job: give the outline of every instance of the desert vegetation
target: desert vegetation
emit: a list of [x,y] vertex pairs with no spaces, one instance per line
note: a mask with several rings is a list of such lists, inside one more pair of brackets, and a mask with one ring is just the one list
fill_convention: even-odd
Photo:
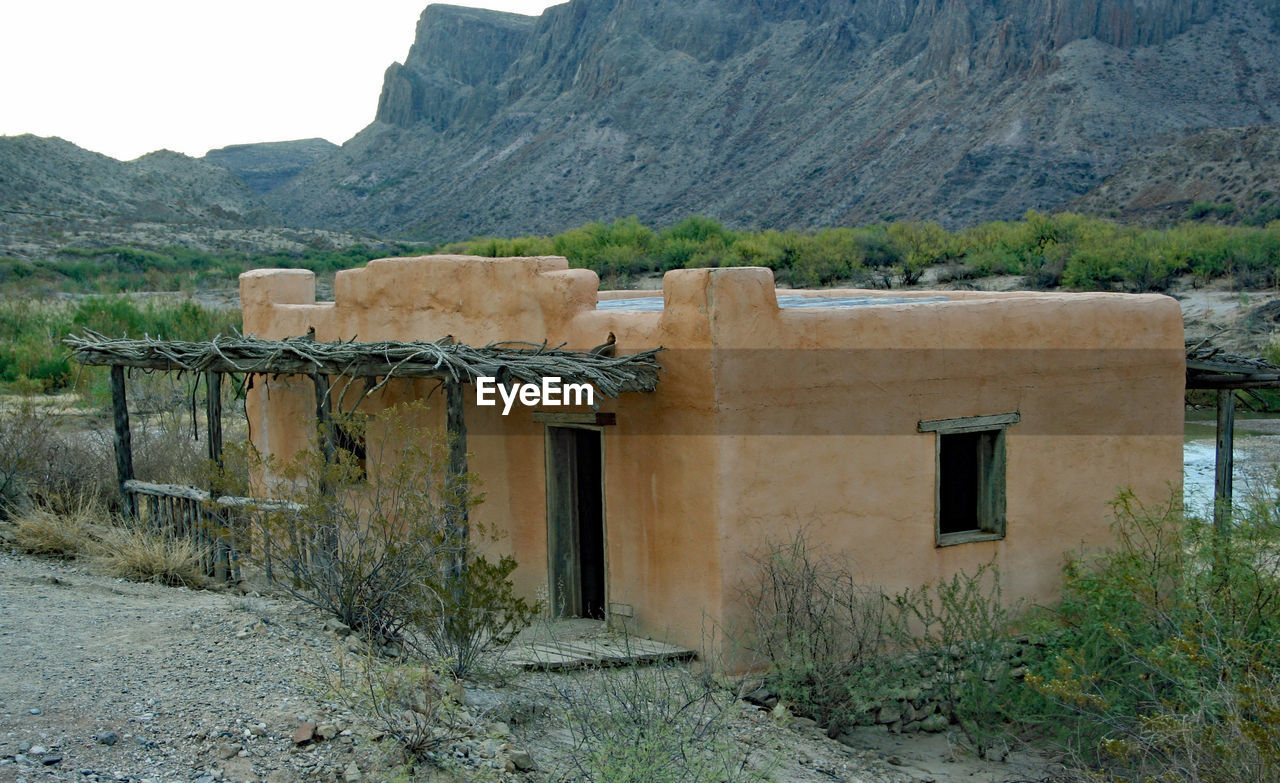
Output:
[[[993,275],[1022,275],[1033,288],[1063,287],[1084,290],[1160,291],[1184,275],[1199,283],[1225,278],[1242,287],[1272,286],[1280,265],[1280,223],[1246,226],[1188,222],[1165,228],[1140,228],[1074,213],[1044,214],[1032,211],[1018,221],[993,221],[952,232],[931,221],[902,220],[867,226],[800,231],[734,231],[709,218],[694,216],[657,231],[627,217],[608,224],[596,222],[549,237],[483,238],[447,245],[442,250],[492,256],[556,254],[566,256],[573,265],[596,270],[609,284],[625,285],[637,276],[681,268],[760,265],[773,269],[780,283],[797,287],[820,286],[841,283],[879,288],[919,283],[928,268],[936,267],[939,282],[959,283]],[[1198,217],[1217,217],[1221,209],[1196,210]]]
[[54,256],[40,259],[0,258],[0,289],[12,292],[114,294],[126,291],[188,291],[234,285],[239,273],[256,268],[307,268],[324,277],[380,257],[441,252],[488,256],[563,255],[575,266],[596,270],[609,285],[627,286],[639,276],[683,268],[760,265],[773,269],[780,283],[796,287],[848,284],[877,287],[917,284],[927,269],[938,266],[937,280],[957,283],[994,275],[1024,275],[1031,286],[1095,290],[1158,291],[1182,276],[1200,283],[1223,278],[1242,288],[1272,286],[1280,263],[1280,222],[1267,215],[1244,221],[1230,203],[1197,202],[1186,209],[1184,222],[1160,228],[1135,226],[1070,212],[1047,214],[1031,211],[1018,220],[992,221],[952,231],[932,221],[897,219],[871,225],[800,230],[733,230],[713,219],[695,215],[665,227],[648,227],[633,217],[594,222],[550,236],[482,237],[435,246],[398,243],[274,253],[213,252],[180,247],[62,247]]
[[1228,535],[1218,535],[1202,520],[1185,517],[1176,501],[1150,508],[1126,493],[1115,502],[1116,545],[1107,551],[1070,557],[1064,568],[1061,600],[1050,606],[1007,606],[1002,600],[995,565],[920,589],[890,595],[860,584],[842,561],[812,550],[803,535],[776,545],[759,557],[760,588],[752,595],[759,653],[770,663],[770,687],[793,709],[840,733],[855,724],[893,722],[892,730],[938,730],[923,721],[957,724],[978,753],[999,759],[1014,743],[1032,741],[1061,749],[1079,780],[1225,782],[1275,779],[1280,773],[1280,657],[1275,634],[1280,618],[1280,528],[1273,505],[1259,505],[1237,519]]
[[420,428],[426,406],[415,403],[389,408],[373,416],[359,412],[336,415],[331,427],[363,443],[369,427],[378,432],[362,457],[340,447],[327,459],[323,447],[306,449],[285,462],[260,458],[250,449],[238,450],[251,468],[237,467],[238,458],[227,460],[219,481],[222,491],[249,497],[248,476],[272,474],[274,497],[286,502],[259,516],[257,536],[264,543],[256,557],[287,592],[322,609],[379,644],[390,645],[435,662],[457,678],[479,667],[539,615],[540,605],[516,596],[509,576],[517,565],[512,558],[484,555],[479,545],[495,536],[489,529],[467,521],[466,513],[483,499],[472,474],[452,475],[447,468],[448,450],[444,438]]
[[77,299],[43,299],[32,297],[6,297],[0,300],[0,383],[17,392],[54,392],[64,390],[79,382],[82,389],[91,390],[101,383],[102,374],[95,368],[74,368],[69,349],[60,342],[67,336],[88,329],[112,336],[150,336],[178,340],[205,340],[219,334],[230,334],[240,326],[239,310],[224,311],[202,306],[190,300],[166,300],[140,301],[125,297],[91,296]]
[[200,250],[178,246],[151,248],[124,246],[93,247],[63,246],[50,257],[32,259],[0,256],[0,291],[29,295],[62,292],[111,295],[131,291],[193,291],[201,288],[235,286],[239,273],[258,268],[305,268],[324,274],[357,266],[376,258],[425,252],[429,248],[403,243],[378,243],[374,246],[359,244],[340,249],[311,248],[300,252],[259,253]]

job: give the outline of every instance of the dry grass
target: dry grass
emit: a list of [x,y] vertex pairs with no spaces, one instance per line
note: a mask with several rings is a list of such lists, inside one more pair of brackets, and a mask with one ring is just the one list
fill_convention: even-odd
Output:
[[32,506],[13,520],[13,542],[19,549],[31,554],[65,557],[75,557],[86,553],[94,544],[95,521],[101,518],[100,508],[92,502],[84,501],[73,505],[68,513],[60,513],[45,506]]
[[94,560],[109,575],[136,581],[146,581],[173,586],[202,586],[206,581],[201,571],[197,550],[190,541],[166,538],[138,527],[123,526],[108,529],[94,548]]

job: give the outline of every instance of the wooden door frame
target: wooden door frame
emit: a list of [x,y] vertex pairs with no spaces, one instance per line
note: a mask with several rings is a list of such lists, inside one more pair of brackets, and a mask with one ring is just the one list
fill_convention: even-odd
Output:
[[[546,540],[548,589],[548,599],[552,618],[560,616],[557,604],[558,591],[554,564],[552,490],[552,467],[554,463],[552,439],[553,429],[584,430],[597,433],[600,456],[599,480],[600,500],[600,516],[603,569],[603,607],[604,619],[608,622],[610,585],[609,564],[608,517],[605,487],[606,459],[605,427],[572,422],[548,422],[544,422],[544,479]],[[579,579],[578,589],[581,602],[581,583]]]

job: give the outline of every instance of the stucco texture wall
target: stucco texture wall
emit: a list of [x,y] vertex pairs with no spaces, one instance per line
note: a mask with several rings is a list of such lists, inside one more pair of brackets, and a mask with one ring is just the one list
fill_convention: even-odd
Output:
[[[598,290],[597,276],[557,258],[494,259],[437,256],[377,261],[336,275],[334,302],[315,302],[313,276],[296,270],[257,270],[240,278],[245,331],[265,339],[298,336],[314,327],[317,340],[435,340],[447,334],[473,346],[515,340],[588,349],[614,333],[620,354],[662,346],[663,373],[656,392],[598,401],[600,410],[616,412],[617,425],[603,427],[607,601],[629,606],[638,631],[698,648],[746,630],[742,594],[756,578],[751,555],[803,525],[815,546],[849,558],[865,582],[893,589],[919,585],[996,559],[1009,597],[1050,598],[1065,551],[1108,541],[1109,503],[1123,486],[1152,501],[1164,498],[1180,483],[1184,359],[1181,315],[1174,300],[1155,295],[848,291],[787,292],[809,296],[886,296],[884,303],[854,307],[780,308],[769,269],[674,270],[665,276],[660,310],[597,309],[597,301],[627,296]],[[533,421],[533,410],[478,408],[468,393],[469,467],[482,478],[485,500],[473,517],[503,535],[491,547],[518,559],[517,584],[530,597],[547,590],[546,427]],[[936,433],[917,431],[921,421],[1012,412],[1021,418],[1007,430],[1006,535],[1001,540],[938,547],[935,536]],[[256,385],[247,406],[258,447],[285,456],[307,443],[314,400],[310,382]],[[428,395],[432,384],[402,382],[372,405]],[[428,404],[443,409],[438,392]]]

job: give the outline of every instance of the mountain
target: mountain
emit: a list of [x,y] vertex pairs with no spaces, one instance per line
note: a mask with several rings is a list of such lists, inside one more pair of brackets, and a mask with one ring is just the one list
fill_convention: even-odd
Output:
[[1120,170],[1071,206],[1092,213],[1111,214],[1128,222],[1159,223],[1183,217],[1219,217],[1225,220],[1261,223],[1280,218],[1280,126],[1217,128],[1199,132],[1152,152],[1141,154],[1127,162]]
[[253,193],[260,194],[274,189],[289,181],[318,159],[339,148],[321,137],[303,140],[232,145],[208,151],[202,160],[226,168],[247,185]]
[[224,168],[164,149],[126,162],[86,150],[59,138],[45,138],[29,135],[0,136],[0,206],[14,212],[47,213],[72,219],[95,219],[110,218],[140,221],[182,221],[225,226],[263,225],[272,218],[267,208],[253,196],[247,187]]
[[374,122],[346,144],[264,195],[265,201],[297,225],[363,229],[430,240],[557,231],[591,220],[630,215],[660,225],[700,212],[735,226],[783,228],[858,223],[896,216],[931,218],[952,226],[1062,206],[1088,193],[1130,161],[1213,127],[1272,125],[1280,116],[1280,3],[1271,0],[626,0],[573,0],[533,17],[439,5],[426,7],[407,59],[388,68]]
[[353,236],[315,229],[281,228],[282,218],[256,196],[245,183],[224,167],[163,149],[126,162],[83,149],[63,139],[22,135],[0,137],[0,256],[51,257],[64,245],[96,246],[127,244],[156,248],[174,245],[221,251],[266,252],[277,250],[297,251],[312,247],[344,247],[362,240]]

